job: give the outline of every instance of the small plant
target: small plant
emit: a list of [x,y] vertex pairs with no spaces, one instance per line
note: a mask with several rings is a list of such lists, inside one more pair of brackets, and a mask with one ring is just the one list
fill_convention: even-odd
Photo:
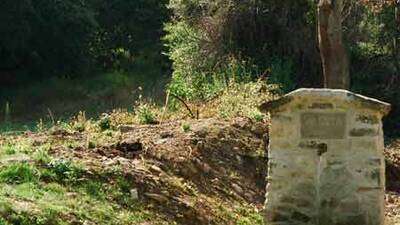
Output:
[[5,153],[5,154],[9,155],[13,155],[16,154],[16,150],[14,145],[8,144],[4,146],[3,145],[3,149]]
[[84,184],[84,186],[85,192],[94,197],[96,197],[101,199],[105,198],[103,188],[103,184],[99,182],[91,181],[90,181]]
[[44,132],[46,128],[45,123],[44,125],[43,119],[40,119],[38,123],[36,125],[36,130],[39,132]]
[[253,112],[252,115],[252,119],[253,119],[257,122],[262,122],[264,120],[264,116],[261,112],[257,111],[255,112]]
[[141,124],[157,124],[156,117],[152,110],[151,109],[150,105],[146,103],[139,105],[136,111],[136,114],[138,119]]
[[0,219],[0,225],[10,225],[7,221],[1,218]]
[[102,131],[108,130],[111,129],[111,120],[110,115],[106,114],[103,114],[101,118],[99,120],[98,125]]
[[26,163],[16,163],[8,166],[0,171],[0,182],[8,183],[13,184],[18,184],[36,181],[39,174],[38,170],[32,166]]
[[46,146],[41,146],[33,155],[33,157],[37,162],[42,164],[46,164],[51,162],[51,157],[48,153],[48,149],[50,148],[50,145],[44,145]]
[[73,121],[72,123],[72,127],[75,131],[82,132],[86,130],[86,126],[88,121],[86,117],[86,113],[81,111],[80,111]]
[[75,181],[81,176],[83,172],[82,169],[73,164],[71,161],[62,159],[57,159],[59,160],[54,160],[49,163],[48,166],[48,172],[47,170],[45,174],[46,178],[53,179],[57,181]]
[[191,127],[190,124],[186,123],[185,122],[182,126],[182,130],[186,133],[190,131],[191,131]]
[[96,148],[96,143],[92,140],[88,140],[87,144],[87,148],[89,149],[93,149]]

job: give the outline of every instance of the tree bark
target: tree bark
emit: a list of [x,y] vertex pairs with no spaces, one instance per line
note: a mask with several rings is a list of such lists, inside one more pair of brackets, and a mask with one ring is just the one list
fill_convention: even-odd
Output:
[[396,23],[395,36],[393,39],[393,43],[394,47],[393,46],[394,52],[394,63],[396,68],[396,72],[399,73],[400,73],[400,48],[399,44],[400,36],[400,0],[397,0],[395,3],[395,19]]
[[319,45],[323,68],[324,78],[324,88],[343,89],[350,89],[349,61],[345,47],[343,43],[342,26],[342,18],[343,0],[319,0],[318,9],[318,33]]

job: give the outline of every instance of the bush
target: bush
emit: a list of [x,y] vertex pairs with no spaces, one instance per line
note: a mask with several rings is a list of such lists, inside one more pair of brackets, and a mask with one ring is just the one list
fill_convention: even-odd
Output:
[[224,118],[242,117],[246,117],[257,121],[261,121],[264,119],[264,115],[258,110],[259,105],[260,105],[266,101],[272,100],[278,97],[278,95],[273,93],[279,88],[275,85],[268,85],[264,80],[259,80],[255,82],[237,83],[231,83],[218,97],[204,105],[204,110],[203,115],[207,117],[210,116],[216,116]]
[[98,125],[102,131],[103,131],[111,129],[111,120],[110,115],[106,114],[103,114],[99,120],[98,123]]
[[138,106],[136,110],[135,110],[138,121],[142,124],[156,124],[159,122],[157,122],[155,113],[153,112],[151,107],[148,103],[144,103],[139,105]]
[[294,90],[296,88],[295,73],[294,65],[290,59],[286,59],[272,58],[270,61],[270,76],[268,77],[268,81],[273,84],[278,84],[283,93],[287,93]]
[[46,180],[62,182],[74,182],[78,180],[83,174],[83,170],[72,162],[68,160],[60,159],[56,160],[54,160],[47,164],[47,165],[46,169],[42,171],[42,178]]
[[39,175],[39,171],[31,165],[27,163],[17,163],[7,166],[0,171],[0,182],[8,183],[13,184],[19,184],[23,183],[34,182],[38,180]]
[[47,145],[41,146],[33,155],[34,160],[40,164],[46,164],[50,163],[52,159],[48,152],[49,148],[50,150],[50,146],[49,144]]
[[186,123],[185,122],[182,126],[182,130],[186,133],[190,131],[191,131],[191,127],[190,124]]
[[16,153],[16,147],[13,145],[10,144],[3,146],[3,149],[5,153],[5,154],[10,155],[12,155]]
[[10,225],[10,223],[9,223],[5,220],[1,218],[0,219],[0,225]]
[[[312,77],[308,82],[312,84],[319,82],[314,76],[320,76],[321,68],[315,65],[319,60],[319,54],[316,50],[318,44],[315,40],[315,4],[308,0],[292,1],[227,1],[223,0],[207,1],[187,1],[171,0],[169,6],[174,14],[174,20],[167,25],[165,29],[167,33],[165,39],[168,50],[168,55],[172,61],[174,71],[170,89],[180,91],[182,97],[207,97],[207,90],[213,90],[206,84],[215,83],[216,75],[219,81],[226,86],[231,78],[240,83],[246,79],[256,80],[261,77],[270,77],[271,81],[281,84],[283,91],[286,92],[295,89],[297,82],[307,80],[300,76]],[[217,88],[217,92],[221,90]]]
[[400,53],[398,44],[400,40],[399,39],[400,28],[394,23],[395,13],[394,6],[386,6],[377,2],[370,1],[370,4],[376,4],[380,7],[363,7],[360,9],[363,13],[356,26],[358,26],[353,35],[357,37],[363,37],[358,41],[350,44],[351,67],[352,91],[391,103],[393,107],[391,113],[385,120],[385,135],[395,136],[399,135],[400,123],[400,92],[398,88],[400,85]]

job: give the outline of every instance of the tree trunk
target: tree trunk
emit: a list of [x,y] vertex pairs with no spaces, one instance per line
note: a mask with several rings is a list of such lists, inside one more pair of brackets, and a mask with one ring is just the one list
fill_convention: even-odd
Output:
[[400,0],[397,0],[395,3],[395,19],[396,23],[395,36],[393,39],[393,43],[394,57],[394,62],[396,69],[397,74],[396,75],[400,73],[400,42],[399,44],[400,36]]
[[322,61],[324,77],[324,88],[345,89],[349,89],[350,85],[349,62],[345,47],[344,47],[342,35],[342,16],[341,14],[343,6],[343,0],[319,0],[318,9],[318,33],[320,52]]

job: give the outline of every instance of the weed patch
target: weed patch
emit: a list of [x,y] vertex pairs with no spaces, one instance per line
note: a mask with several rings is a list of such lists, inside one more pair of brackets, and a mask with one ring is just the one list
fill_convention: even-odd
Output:
[[68,160],[61,159],[57,159],[50,162],[42,172],[42,178],[45,180],[61,182],[76,182],[83,174],[83,169],[79,167],[70,161]]
[[12,184],[17,184],[30,182],[34,182],[38,181],[39,176],[39,172],[36,168],[29,164],[25,163],[16,163],[7,166],[0,171],[0,182]]

